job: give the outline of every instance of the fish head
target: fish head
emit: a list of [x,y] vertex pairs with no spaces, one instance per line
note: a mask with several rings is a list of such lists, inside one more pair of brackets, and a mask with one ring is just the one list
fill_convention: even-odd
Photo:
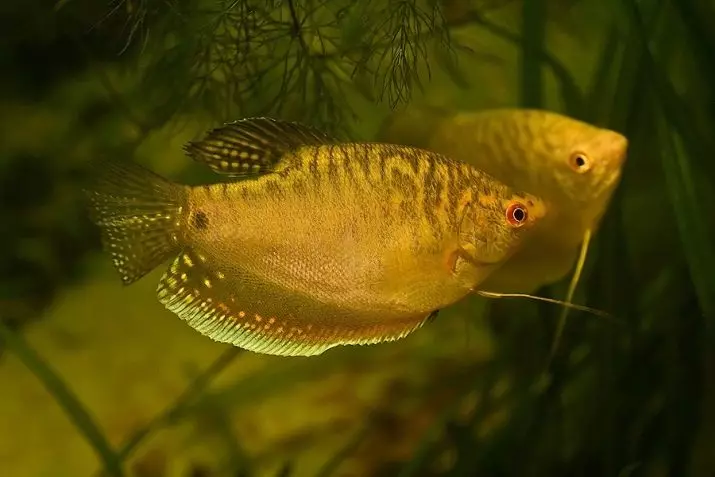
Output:
[[565,210],[576,210],[586,227],[603,213],[609,200],[619,181],[624,163],[627,155],[628,141],[625,136],[615,131],[598,127],[563,116],[558,116],[545,135],[548,139],[544,153],[548,155],[555,184],[555,198]]
[[[603,209],[621,174],[629,142],[623,135],[556,112],[536,109],[505,108],[455,114],[447,119],[430,145],[441,153],[471,164],[517,190],[526,190],[548,200],[555,208],[579,212],[585,207],[594,210]],[[574,217],[569,212],[569,221]]]
[[480,197],[479,201],[469,207],[465,215],[469,217],[469,225],[463,229],[460,235],[461,247],[471,255],[474,263],[487,267],[497,267],[503,263],[517,251],[526,238],[548,214],[548,205],[546,201],[535,195],[524,192],[514,192],[504,185],[501,192],[494,195]]

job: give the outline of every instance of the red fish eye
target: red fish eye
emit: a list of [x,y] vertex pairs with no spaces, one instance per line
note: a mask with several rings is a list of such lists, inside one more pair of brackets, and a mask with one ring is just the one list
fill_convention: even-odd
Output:
[[575,152],[570,155],[569,160],[569,166],[574,170],[579,173],[583,173],[589,170],[591,166],[591,162],[586,154],[581,152]]
[[521,227],[525,223],[528,218],[528,210],[526,206],[519,202],[513,202],[507,207],[506,212],[506,218],[508,223],[513,227]]

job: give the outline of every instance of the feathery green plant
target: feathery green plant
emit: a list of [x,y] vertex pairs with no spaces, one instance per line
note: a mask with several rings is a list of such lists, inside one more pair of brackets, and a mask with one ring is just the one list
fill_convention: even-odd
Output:
[[187,2],[150,2],[146,0],[116,0],[107,18],[118,16],[125,18],[123,53],[133,55],[141,79],[138,94],[150,104],[158,105],[155,116],[166,119],[188,110],[208,111],[223,120],[250,115],[272,115],[316,125],[331,132],[348,130],[347,121],[354,118],[348,97],[360,93],[394,107],[409,100],[414,86],[421,86],[420,70],[424,67],[429,75],[429,65],[425,60],[429,45],[435,42],[450,47],[450,37],[444,23],[440,2],[427,0],[367,0],[359,2],[347,0],[198,0]]

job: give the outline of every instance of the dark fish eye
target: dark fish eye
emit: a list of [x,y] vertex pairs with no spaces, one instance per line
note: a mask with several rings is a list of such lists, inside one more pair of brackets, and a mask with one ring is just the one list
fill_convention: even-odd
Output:
[[519,202],[513,202],[509,204],[506,210],[506,218],[508,223],[513,227],[521,227],[525,223],[528,218],[528,210],[526,206]]
[[579,152],[575,152],[570,155],[569,160],[569,166],[577,172],[582,173],[587,172],[591,167],[591,163],[588,157],[585,153]]

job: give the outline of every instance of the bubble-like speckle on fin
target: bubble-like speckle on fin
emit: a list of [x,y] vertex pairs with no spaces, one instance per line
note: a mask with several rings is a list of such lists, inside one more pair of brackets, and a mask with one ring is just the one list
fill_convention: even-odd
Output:
[[[335,346],[357,344],[365,345],[401,339],[422,326],[428,317],[405,317],[401,320],[390,320],[380,321],[377,316],[369,322],[362,322],[357,325],[348,319],[341,321],[340,316],[332,317],[329,309],[302,308],[290,291],[282,290],[283,296],[271,284],[262,284],[255,280],[232,276],[228,271],[220,271],[200,253],[185,250],[174,261],[161,279],[157,291],[159,301],[200,333],[217,341],[231,344],[258,353],[286,356],[311,356],[318,355]],[[339,315],[341,310],[333,307],[334,314]]]
[[239,120],[209,131],[203,139],[187,143],[184,147],[186,154],[194,160],[205,164],[217,173],[231,177],[236,177],[269,173],[277,169],[285,154],[305,145],[318,145],[334,142],[335,139],[314,128],[298,123],[262,117],[256,117]]
[[210,272],[202,266],[201,256],[184,251],[172,264],[161,280],[157,291],[160,302],[199,332],[217,341],[229,343],[254,352],[289,356],[294,355],[317,355],[327,350],[330,346],[316,344],[307,344],[288,338],[289,331],[278,325],[276,317],[267,317],[246,311],[234,311],[235,298],[230,295],[220,297],[216,295],[220,287],[213,286],[226,278],[222,272],[214,272],[212,277]]
[[114,265],[125,285],[135,282],[178,252],[176,240],[180,225],[179,219],[186,191],[183,187],[173,183],[137,164],[128,161],[104,160],[92,164],[92,181],[83,189],[88,202],[89,218],[100,228],[103,247],[111,256]]

